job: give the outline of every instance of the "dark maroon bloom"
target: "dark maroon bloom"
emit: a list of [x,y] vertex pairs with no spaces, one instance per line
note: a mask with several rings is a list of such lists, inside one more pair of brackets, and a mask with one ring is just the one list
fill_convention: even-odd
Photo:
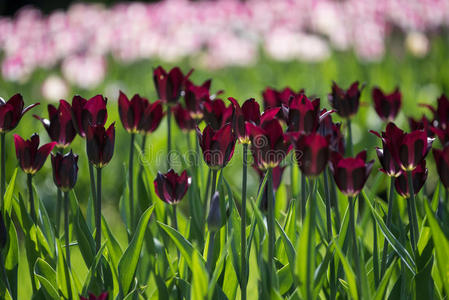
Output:
[[172,168],[165,174],[160,173],[162,172],[158,172],[156,179],[154,181],[155,192],[161,200],[169,204],[176,204],[180,202],[186,193],[188,188],[190,185],[190,177],[187,176],[187,172],[184,170],[179,176]]
[[449,146],[447,143],[442,150],[437,149],[433,149],[433,153],[438,173],[441,181],[446,188],[449,188]]
[[287,124],[288,122],[288,131],[295,132],[307,133],[311,133],[317,130],[319,124],[320,110],[320,99],[316,99],[312,101],[307,98],[305,94],[301,94],[290,99],[289,106]]
[[198,121],[203,118],[202,103],[205,101],[210,101],[210,91],[211,81],[210,79],[206,81],[201,85],[197,86],[189,81],[187,81],[185,89],[185,94],[184,96],[186,107],[192,118]]
[[430,127],[430,130],[437,136],[440,141],[442,145],[444,145],[449,142],[449,126],[444,129],[441,129],[437,127]]
[[288,117],[288,107],[291,97],[296,97],[304,93],[303,89],[298,92],[294,92],[290,87],[285,87],[282,91],[278,91],[269,87],[267,87],[262,93],[264,108],[265,109],[278,107],[281,108],[277,116],[280,119],[286,121]]
[[29,140],[22,139],[19,135],[15,134],[14,136],[14,140],[16,151],[16,155],[20,166],[23,171],[28,174],[34,174],[41,169],[51,151],[52,151],[56,144],[56,142],[53,142],[42,145],[39,149],[39,137],[37,134],[33,134]]
[[78,133],[82,138],[86,137],[87,132],[89,124],[95,125],[102,126],[106,123],[107,117],[107,108],[106,110],[107,99],[101,95],[97,95],[88,100],[87,100],[77,95],[73,97],[72,104],[72,118],[74,121],[74,126]]
[[74,155],[72,151],[64,155],[60,153],[54,154],[51,155],[51,159],[53,171],[53,178],[56,186],[62,191],[66,192],[74,188],[77,180],[78,168],[78,155]]
[[341,131],[341,123],[335,123],[332,121],[332,117],[330,113],[334,111],[327,111],[326,109],[322,109],[320,116],[320,120],[319,124],[318,131],[323,137],[330,136],[329,143],[329,147],[331,151],[335,151],[344,154],[345,150],[345,140]]
[[394,138],[400,134],[400,130],[396,127],[392,126],[387,126],[386,132],[382,132],[382,137],[378,132],[370,131],[372,133],[381,138],[382,142],[382,148],[376,147],[376,152],[380,163],[382,167],[381,171],[387,174],[388,176],[397,177],[401,174],[401,168],[395,159],[392,153],[394,148],[396,147]]
[[376,87],[372,91],[372,96],[374,103],[374,107],[378,115],[382,120],[387,121],[393,121],[396,117],[399,112],[401,105],[402,101],[402,97],[401,93],[397,87],[393,92],[389,94],[385,94],[380,88]]
[[337,113],[339,115],[344,118],[349,118],[357,113],[359,108],[361,91],[363,90],[363,85],[359,90],[359,84],[356,80],[347,90],[344,90],[338,86],[334,81],[332,87],[332,92],[328,96],[328,98],[332,107]]
[[226,106],[223,100],[219,99],[215,99],[215,100],[203,102],[203,108],[204,118],[205,122],[209,125],[215,130],[222,128],[225,124],[232,121],[232,117],[233,109],[232,105]]
[[108,298],[108,292],[104,292],[99,295],[100,296],[96,296],[92,293],[89,293],[89,297],[88,298],[81,296],[80,295],[80,300],[107,300]]
[[48,106],[49,119],[44,119],[38,116],[34,115],[34,117],[41,121],[45,128],[51,140],[57,143],[55,147],[64,148],[68,147],[75,137],[76,135],[76,131],[72,120],[71,107],[69,103],[64,100],[60,100],[60,104],[58,108],[57,108],[50,104]]
[[436,110],[435,108],[431,106],[426,104],[421,105],[430,109],[434,115],[434,121],[432,125],[439,128],[444,130],[445,129],[449,126],[449,99],[443,94],[438,98],[437,102],[437,104],[438,102]]
[[[426,162],[424,159],[412,172],[412,178],[414,194],[416,195],[420,191],[424,184],[427,178],[428,172],[426,166]],[[395,180],[395,186],[397,193],[403,197],[408,198],[410,197],[409,185],[408,180],[409,173],[405,171],[402,171],[400,176]]]
[[329,150],[329,142],[330,136],[324,137],[316,133],[304,134],[293,133],[292,135],[293,145],[295,149],[295,156],[299,167],[303,174],[307,176],[318,176],[324,170],[327,165],[329,158],[330,151]]
[[279,165],[291,149],[289,138],[283,131],[282,127],[277,119],[272,119],[265,122],[258,126],[251,123],[247,123],[247,130],[250,134],[251,144],[251,151],[255,161],[260,169],[265,170],[269,168],[274,168]]
[[339,152],[332,152],[330,159],[330,168],[333,174],[336,184],[342,193],[348,196],[355,196],[360,193],[368,178],[375,160],[373,160],[366,162],[366,151],[362,151],[355,157],[344,158]]
[[101,168],[108,164],[112,158],[114,152],[115,136],[115,123],[112,123],[106,131],[105,126],[95,125],[89,125],[86,136],[86,147],[89,161],[97,168]]
[[28,111],[35,106],[39,105],[39,103],[33,104],[24,108],[24,103],[23,98],[21,94],[15,94],[6,102],[0,97],[0,133],[4,133],[13,130],[18,124],[24,114]]
[[182,72],[179,67],[175,67],[171,69],[168,73],[159,65],[153,72],[153,78],[155,86],[159,99],[168,104],[175,104],[179,99],[184,88],[186,82],[192,71],[191,71],[185,76]]
[[196,129],[196,122],[192,117],[190,113],[187,109],[183,108],[181,104],[177,104],[177,105],[173,107],[173,111],[175,119],[176,122],[179,128],[184,131],[190,131]]
[[409,117],[408,120],[409,126],[411,131],[422,130],[424,130],[428,136],[428,137],[432,137],[434,136],[433,127],[431,124],[431,122],[424,114],[421,119],[417,120],[412,119],[414,118]]
[[225,167],[232,157],[233,156],[236,140],[236,138],[232,131],[232,127],[229,123],[218,130],[215,130],[209,125],[206,126],[202,134],[197,127],[197,132],[200,146],[202,150],[204,160],[209,167],[213,169],[219,169]]

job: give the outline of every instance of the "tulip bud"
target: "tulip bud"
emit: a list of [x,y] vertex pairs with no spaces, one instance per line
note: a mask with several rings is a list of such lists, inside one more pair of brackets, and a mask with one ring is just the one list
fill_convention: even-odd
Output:
[[199,143],[202,150],[204,160],[209,167],[213,169],[220,169],[226,166],[232,157],[233,156],[236,140],[236,139],[232,131],[232,127],[229,123],[220,129],[215,131],[210,125],[206,126],[202,133],[197,127],[197,134],[199,139]]
[[222,226],[222,218],[220,204],[220,196],[218,190],[212,197],[210,207],[209,214],[207,218],[207,222],[209,230],[212,232],[218,231]]
[[158,172],[156,179],[154,181],[155,192],[161,200],[169,204],[176,204],[180,202],[186,193],[189,186],[190,186],[191,180],[188,176],[185,170],[179,176],[172,168],[165,174]]
[[91,163],[97,168],[101,168],[108,164],[112,158],[114,152],[115,136],[115,123],[112,123],[107,130],[101,125],[90,125],[87,132],[86,139],[86,146],[88,158]]
[[401,101],[402,96],[398,88],[394,89],[396,90],[390,94],[385,94],[380,88],[376,87],[372,89],[372,96],[374,103],[374,107],[376,112],[381,119],[385,121],[393,121],[396,117],[399,112],[401,105],[402,99]]
[[339,115],[344,118],[349,118],[357,113],[359,108],[361,91],[363,90],[363,85],[359,90],[359,84],[356,80],[347,90],[340,88],[334,81],[332,87],[332,92],[328,96],[329,101],[332,107],[337,113]]
[[66,192],[72,189],[75,185],[77,180],[78,168],[78,155],[74,155],[72,151],[64,155],[60,153],[55,154],[57,155],[52,154],[51,159],[53,171],[53,178],[56,186],[62,191]]

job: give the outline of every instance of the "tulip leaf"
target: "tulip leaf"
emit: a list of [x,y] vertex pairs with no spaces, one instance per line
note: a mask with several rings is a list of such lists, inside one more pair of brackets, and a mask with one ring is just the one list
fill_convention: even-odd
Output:
[[10,181],[6,189],[4,197],[3,202],[4,207],[3,208],[5,212],[9,215],[11,215],[12,204],[13,200],[13,196],[16,178],[18,169],[16,167],[15,169],[12,176]]
[[94,259],[95,255],[95,242],[91,234],[87,225],[80,209],[78,207],[73,223],[78,243],[78,246],[82,256],[87,266],[91,265]]
[[58,292],[57,286],[56,271],[46,262],[42,258],[38,258],[34,266],[34,274],[41,284],[49,296],[53,299],[60,299]]
[[392,274],[393,274],[394,268],[395,270],[397,260],[394,260],[386,271],[381,281],[380,282],[373,299],[375,300],[379,300],[386,299],[385,294]]
[[377,222],[383,234],[388,241],[392,247],[412,273],[414,275],[416,275],[416,266],[414,261],[412,257],[402,244],[400,243],[387,227],[381,217],[372,205],[371,201],[365,194],[364,197],[367,201],[366,202]]
[[151,206],[143,213],[140,219],[137,227],[133,237],[127,249],[126,249],[119,262],[118,267],[119,280],[122,288],[123,295],[127,295],[130,290],[131,286],[137,267],[144,239],[145,231],[147,230],[147,226],[154,207],[155,206]]
[[104,217],[102,217],[102,232],[106,240],[107,249],[112,261],[114,268],[117,269],[119,264],[120,259],[123,254],[123,252],[118,242],[112,233]]
[[449,241],[442,230],[429,206],[428,201],[424,201],[425,203],[425,209],[428,219],[434,243],[435,251],[435,258],[437,267],[439,271],[439,274],[445,290],[447,294],[449,291]]
[[10,228],[8,230],[8,244],[9,242],[8,251],[5,260],[5,268],[8,270],[12,270],[17,267],[19,260],[19,246],[16,228],[15,228],[14,224],[8,215],[6,215],[5,222],[6,224],[6,228]]
[[289,264],[289,269],[291,270],[292,274],[292,279],[295,279],[295,274],[294,267],[296,256],[296,252],[293,245],[288,237],[278,222],[277,221],[275,222],[280,233],[281,238],[286,252]]
[[356,278],[355,274],[350,265],[347,259],[344,255],[338,244],[334,239],[334,248],[335,246],[336,253],[340,259],[341,262],[346,275],[347,281],[347,287],[351,296],[351,299],[357,300],[358,298],[357,286],[356,282]]
[[191,290],[191,299],[206,299],[208,291],[209,277],[203,262],[204,261],[202,257],[199,252],[193,250],[192,255],[192,259],[193,267],[192,271],[193,275]]
[[99,250],[96,255],[90,267],[84,283],[83,286],[82,293],[83,295],[87,294],[89,290],[91,287],[91,282],[93,277],[95,273],[98,269],[98,266],[103,256],[104,249],[106,245],[106,243],[104,243]]

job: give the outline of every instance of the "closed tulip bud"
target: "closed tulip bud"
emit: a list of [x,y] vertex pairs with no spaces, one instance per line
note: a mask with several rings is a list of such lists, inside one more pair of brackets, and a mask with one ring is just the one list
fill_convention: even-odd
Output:
[[168,73],[159,65],[153,72],[153,79],[154,83],[159,99],[166,103],[170,105],[176,104],[179,99],[184,88],[186,82],[192,71],[191,71],[185,76],[182,72],[179,67],[175,67],[171,69]]
[[0,133],[5,133],[10,131],[16,128],[23,115],[28,111],[40,103],[33,104],[24,108],[24,103],[23,98],[21,94],[15,94],[6,102],[0,97]]
[[[414,195],[418,194],[425,182],[427,178],[428,172],[425,160],[423,160],[412,172],[412,179],[413,185]],[[406,171],[402,171],[400,176],[395,180],[395,186],[397,193],[401,195],[402,197],[409,198],[410,196],[409,186],[408,179],[409,174]]]
[[97,296],[93,293],[89,293],[89,297],[88,298],[81,296],[80,295],[80,300],[107,300],[108,298],[108,292],[104,292]]
[[184,97],[186,108],[189,113],[191,118],[197,121],[201,120],[203,118],[202,103],[205,101],[209,101],[211,97],[210,92],[211,81],[210,79],[206,81],[201,85],[197,86],[192,83],[193,82],[188,81],[186,82],[185,93]]
[[190,186],[191,180],[188,176],[185,170],[179,176],[172,168],[165,174],[158,172],[156,179],[154,181],[155,192],[161,200],[169,204],[176,204],[180,202],[185,195],[189,186]]
[[449,188],[449,146],[447,143],[442,150],[437,149],[433,149],[433,153],[435,160],[436,165],[440,180],[446,188]]
[[187,109],[183,108],[181,104],[177,104],[177,105],[173,107],[173,111],[175,119],[176,122],[179,128],[184,131],[188,131],[195,130],[196,128],[196,122],[191,116],[191,115]]
[[287,119],[288,127],[288,131],[292,132],[311,133],[317,130],[319,124],[320,112],[320,99],[316,99],[312,101],[307,98],[305,94],[301,94],[297,96],[290,99],[289,106],[288,121]]
[[336,183],[341,192],[347,196],[351,196],[353,197],[359,194],[363,188],[368,178],[375,160],[373,160],[366,162],[366,151],[362,151],[355,157],[344,158],[339,152],[332,152],[330,159],[330,168]]
[[389,94],[385,94],[380,88],[376,87],[372,91],[372,96],[374,103],[374,107],[376,112],[381,119],[385,121],[393,121],[398,114],[401,106],[402,100],[402,95],[397,87],[393,92]]
[[207,222],[209,230],[209,231],[214,232],[219,230],[222,226],[222,218],[220,204],[220,196],[218,191],[212,196],[209,213],[207,218]]
[[86,138],[86,146],[88,158],[91,163],[97,168],[101,168],[108,164],[112,158],[114,152],[115,136],[115,123],[112,123],[106,131],[105,126],[95,125],[90,125],[88,128]]
[[203,107],[204,121],[209,125],[215,130],[222,128],[226,124],[232,121],[233,108],[231,105],[227,107],[222,99],[214,99],[216,100],[207,101],[203,102]]
[[307,176],[311,176],[315,177],[322,173],[327,165],[329,157],[329,137],[326,138],[318,134],[314,133],[303,135],[295,133],[296,134],[292,134],[293,145],[295,149],[295,154],[298,165],[303,174]]
[[34,115],[36,119],[40,120],[47,132],[51,140],[57,143],[56,147],[60,148],[64,148],[68,147],[76,136],[76,131],[72,119],[71,107],[69,103],[64,100],[60,100],[60,104],[58,108],[57,108],[50,104],[48,105],[48,109],[49,119],[44,119],[38,116]]
[[19,162],[19,165],[24,172],[28,174],[34,174],[41,169],[51,151],[52,151],[56,144],[56,142],[52,142],[44,145],[39,148],[39,137],[37,134],[33,134],[29,140],[25,140],[18,135],[16,133],[14,136],[14,140],[16,151],[16,155]]
[[78,168],[78,155],[74,155],[72,151],[64,155],[60,153],[55,154],[57,155],[52,154],[51,159],[53,171],[53,177],[55,184],[58,188],[64,192],[66,192],[74,188],[77,180]]
[[332,87],[332,92],[328,96],[329,101],[332,107],[337,113],[339,115],[344,118],[349,118],[357,113],[359,108],[361,91],[363,90],[363,85],[359,90],[359,84],[356,80],[347,90],[340,88],[334,81]]
[[225,167],[233,156],[236,140],[236,138],[233,133],[231,125],[227,124],[220,129],[219,130],[215,130],[209,125],[206,126],[202,133],[197,127],[197,134],[199,139],[199,143],[202,150],[204,160],[208,166],[212,169],[220,169]]
[[7,242],[8,234],[3,218],[3,214],[1,212],[0,214],[0,253],[6,246]]
[[73,97],[72,104],[72,117],[74,121],[75,128],[80,136],[85,138],[87,133],[89,125],[93,125],[104,126],[106,122],[107,118],[107,108],[106,110],[107,99],[101,95],[97,95],[88,100],[87,100],[77,95]]

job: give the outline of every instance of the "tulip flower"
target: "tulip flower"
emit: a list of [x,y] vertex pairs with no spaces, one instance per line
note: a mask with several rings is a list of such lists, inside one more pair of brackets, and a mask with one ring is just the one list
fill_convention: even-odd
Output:
[[191,115],[187,109],[183,108],[181,104],[177,104],[177,105],[173,107],[173,112],[175,119],[176,122],[179,128],[183,131],[188,131],[195,130],[197,125],[197,122],[193,119]]
[[107,99],[101,95],[97,95],[88,100],[87,100],[77,95],[73,97],[72,104],[72,119],[74,120],[74,124],[75,128],[80,136],[84,138],[86,137],[87,132],[89,125],[97,125],[102,126],[106,123],[107,117],[107,108],[106,110]]
[[160,100],[169,105],[175,104],[179,99],[184,88],[186,82],[193,70],[186,75],[183,74],[179,67],[175,67],[171,69],[168,73],[159,65],[153,72],[153,79],[156,91]]
[[37,103],[24,107],[24,103],[23,98],[21,94],[15,94],[6,102],[0,96],[0,136],[1,158],[0,168],[1,172],[0,179],[0,199],[2,199],[5,192],[6,185],[5,166],[6,157],[5,142],[5,137],[6,133],[16,128],[23,115],[31,109],[40,104]]
[[433,149],[433,153],[435,160],[436,165],[440,180],[446,188],[447,189],[449,189],[449,144],[446,144],[442,150],[437,149]]
[[422,130],[426,132],[428,137],[432,137],[436,134],[433,130],[432,122],[424,115],[420,119],[416,120],[410,117],[408,119],[409,127],[411,131]]
[[39,147],[39,137],[37,134],[33,134],[29,140],[25,140],[21,137],[15,133],[14,137],[14,141],[16,150],[16,155],[19,162],[19,165],[23,171],[27,174],[30,205],[30,214],[35,224],[37,220],[36,216],[36,212],[34,206],[34,201],[32,183],[32,177],[35,173],[41,169],[51,151],[52,151],[56,144],[56,142],[45,144]]
[[383,121],[387,121],[389,122],[394,120],[399,112],[401,105],[402,101],[402,97],[401,93],[397,87],[393,92],[389,94],[385,94],[380,88],[376,87],[372,91],[372,96],[375,110],[378,115]]
[[176,206],[182,199],[184,197],[191,182],[191,178],[187,175],[187,171],[185,169],[180,175],[176,173],[172,168],[167,173],[163,174],[159,171],[156,178],[154,181],[154,185],[155,191],[158,197],[163,201],[173,206],[173,227],[177,230],[177,225]]
[[221,98],[209,101],[203,102],[203,109],[204,119],[206,123],[212,127],[212,129],[217,130],[223,127],[227,123],[232,121],[233,108],[231,105],[227,107]]
[[296,134],[292,134],[293,145],[295,149],[295,155],[300,169],[302,173],[306,176],[316,177],[323,172],[327,164],[329,157],[329,137],[324,137],[316,133],[304,134]]
[[[426,161],[424,160],[410,173],[412,174],[413,190],[414,195],[418,194],[427,179],[428,171],[426,167]],[[405,171],[402,171],[400,175],[397,178],[395,182],[395,187],[398,194],[405,198],[410,198],[411,194],[408,183],[409,177],[408,179],[409,174]]]
[[64,100],[60,100],[60,104],[58,108],[50,104],[48,105],[48,109],[49,119],[44,119],[36,115],[34,115],[35,118],[41,121],[49,136],[52,141],[56,142],[56,147],[62,149],[68,147],[75,137],[76,135],[76,131],[72,120],[71,107],[69,103]]
[[287,124],[288,122],[288,131],[292,132],[311,133],[317,130],[319,124],[320,110],[320,99],[316,99],[312,101],[308,99],[305,94],[301,94],[297,96],[292,98],[289,103],[288,116]]
[[444,130],[445,129],[449,126],[449,99],[443,94],[438,98],[437,102],[437,104],[438,102],[436,110],[435,108],[431,106],[426,104],[422,104],[422,106],[424,106],[430,109],[434,116],[434,121],[432,125],[439,128]]
[[97,168],[96,188],[95,209],[96,240],[96,250],[99,251],[101,244],[101,200],[102,196],[101,187],[101,170],[109,163],[113,156],[115,140],[115,123],[112,123],[106,131],[104,125],[90,125],[87,130],[86,137],[86,151],[90,163]]
[[288,117],[288,108],[291,97],[297,97],[304,93],[304,90],[302,89],[298,92],[293,91],[290,87],[285,87],[282,91],[278,91],[269,87],[267,87],[262,94],[264,109],[273,108],[277,107],[282,109],[277,113],[277,118],[281,120],[286,121]]
[[204,160],[209,167],[213,170],[217,170],[225,167],[233,156],[236,139],[232,131],[232,127],[229,123],[218,130],[214,130],[210,125],[207,125],[202,132],[197,128],[197,134],[199,139],[199,143],[203,153]]
[[95,296],[95,294],[91,293],[89,293],[89,297],[88,298],[81,296],[80,295],[80,300],[107,300],[109,295],[108,292],[104,292],[99,295],[100,296]]
[[345,150],[345,143],[343,135],[341,131],[341,123],[335,123],[332,121],[332,117],[329,112],[324,109],[321,111],[319,126],[317,131],[323,136],[330,136],[329,142],[329,146],[331,151],[340,152],[338,153],[344,154]]
[[393,156],[392,152],[396,150],[392,148],[396,147],[394,139],[399,132],[396,127],[391,126],[387,126],[386,132],[382,132],[382,136],[376,131],[369,131],[374,134],[382,140],[382,148],[376,147],[376,152],[380,163],[382,167],[380,171],[386,174],[391,177],[398,177],[401,173],[401,168]]
[[189,113],[191,118],[197,122],[203,118],[202,103],[206,101],[209,101],[211,96],[210,93],[211,80],[209,79],[202,84],[198,86],[193,84],[191,81],[187,81],[185,89],[185,93],[184,97],[186,108]]

